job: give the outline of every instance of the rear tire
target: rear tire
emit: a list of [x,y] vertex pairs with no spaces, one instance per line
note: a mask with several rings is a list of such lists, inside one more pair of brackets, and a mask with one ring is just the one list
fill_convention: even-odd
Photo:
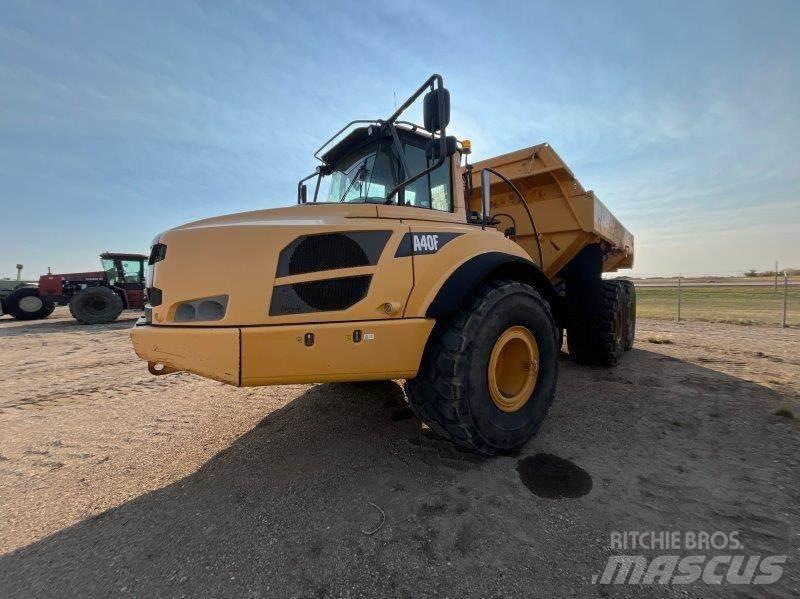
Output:
[[592,303],[594,307],[586,313],[572,315],[567,332],[568,350],[574,360],[580,363],[611,367],[617,364],[624,350],[625,342],[625,331],[627,306],[626,297],[620,281],[602,281],[599,287],[599,297]]
[[5,311],[17,320],[34,320],[46,318],[54,311],[55,305],[40,298],[38,293],[38,289],[34,287],[23,287],[16,290],[3,300],[3,307]]
[[69,303],[70,312],[75,319],[83,324],[101,324],[111,322],[117,319],[123,309],[122,299],[110,288],[102,286],[86,287],[73,296]]
[[635,337],[636,319],[636,293],[634,283],[624,279],[621,283],[624,294],[626,304],[625,317],[625,326],[623,346],[625,351],[629,351],[633,346]]
[[468,298],[465,305],[451,316],[437,323],[428,342],[417,377],[406,382],[406,393],[413,412],[435,432],[462,447],[486,455],[511,450],[524,444],[536,433],[554,399],[559,367],[558,333],[547,303],[533,287],[514,281],[502,280],[483,285]]

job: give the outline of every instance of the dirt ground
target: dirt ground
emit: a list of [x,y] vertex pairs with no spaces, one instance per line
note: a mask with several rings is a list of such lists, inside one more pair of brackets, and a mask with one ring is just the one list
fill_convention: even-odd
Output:
[[[403,396],[398,384],[310,385],[239,389],[186,374],[153,378],[133,353],[128,337],[131,320],[95,327],[79,326],[60,308],[50,319],[29,324],[0,319],[0,593],[3,597],[128,596],[556,597],[613,596],[800,596],[800,452],[800,330],[701,323],[639,322],[636,345],[616,370],[578,366],[563,357],[558,397],[540,433],[518,454],[478,460],[433,437],[398,408]],[[602,573],[610,554],[610,533],[623,530],[738,531],[747,555],[789,555],[782,579],[769,587],[592,586],[592,576]],[[580,497],[555,499],[535,495],[521,482],[520,461],[544,452],[569,460],[589,474],[589,492]],[[794,411],[795,419],[774,414],[782,406]]]

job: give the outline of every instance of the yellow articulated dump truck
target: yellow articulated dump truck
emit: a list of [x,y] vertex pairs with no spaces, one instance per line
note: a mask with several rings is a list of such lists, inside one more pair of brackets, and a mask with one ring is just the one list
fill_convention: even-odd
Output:
[[[187,371],[238,386],[404,379],[409,406],[432,429],[463,447],[486,455],[519,447],[535,434],[554,399],[564,330],[570,355],[578,362],[614,366],[634,341],[635,289],[627,281],[603,280],[602,273],[633,266],[633,238],[591,191],[585,191],[549,144],[541,144],[470,165],[471,142],[447,135],[451,100],[440,76],[434,74],[386,120],[357,120],[346,125],[314,154],[321,164],[297,185],[297,205],[210,218],[162,232],[152,243],[147,280],[148,307],[132,331],[134,349],[156,375]],[[417,100],[422,103],[422,125],[400,119]]]

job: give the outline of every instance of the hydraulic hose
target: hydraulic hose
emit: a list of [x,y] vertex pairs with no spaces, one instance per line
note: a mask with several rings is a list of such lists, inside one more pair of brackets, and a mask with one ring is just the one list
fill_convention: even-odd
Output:
[[543,258],[543,254],[541,246],[541,243],[534,219],[530,210],[521,193],[515,185],[506,177],[494,169],[487,167],[483,169],[495,175],[505,182],[513,191],[522,204],[529,218],[536,241],[540,262],[540,267],[544,269]]

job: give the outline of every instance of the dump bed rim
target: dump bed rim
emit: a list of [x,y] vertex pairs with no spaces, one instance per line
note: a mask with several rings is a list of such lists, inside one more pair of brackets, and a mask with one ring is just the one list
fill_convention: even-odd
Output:
[[[577,181],[577,178],[561,157],[552,147],[549,143],[544,142],[535,145],[492,157],[473,163],[473,168],[477,170],[488,167],[494,168],[499,165],[514,163],[547,149],[559,163],[554,167],[548,167],[548,171],[563,169],[568,175]],[[519,176],[513,176],[509,179],[514,180],[521,177]]]

